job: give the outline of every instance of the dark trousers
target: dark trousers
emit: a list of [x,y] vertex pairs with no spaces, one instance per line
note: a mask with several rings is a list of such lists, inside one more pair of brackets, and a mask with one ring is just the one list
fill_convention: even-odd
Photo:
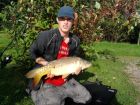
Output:
[[73,78],[72,78],[66,82],[66,83],[61,86],[54,86],[50,84],[48,84],[46,83],[41,86],[39,90],[32,90],[31,93],[31,97],[35,105],[64,105],[65,101],[65,98],[68,97],[72,98],[74,102],[79,103],[84,103],[84,104],[90,100],[91,98],[91,96],[88,90],[82,85]]

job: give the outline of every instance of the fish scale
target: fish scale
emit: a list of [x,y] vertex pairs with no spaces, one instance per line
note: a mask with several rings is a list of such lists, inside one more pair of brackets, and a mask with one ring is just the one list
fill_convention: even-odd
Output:
[[49,74],[53,74],[54,76],[58,76],[71,74],[75,74],[77,69],[80,68],[83,70],[91,66],[91,63],[90,62],[79,57],[64,57],[60,59],[59,59],[49,62],[47,66],[43,66],[39,68],[37,68],[28,72],[26,75],[27,78],[34,78],[34,84],[37,85],[42,77],[45,75]]

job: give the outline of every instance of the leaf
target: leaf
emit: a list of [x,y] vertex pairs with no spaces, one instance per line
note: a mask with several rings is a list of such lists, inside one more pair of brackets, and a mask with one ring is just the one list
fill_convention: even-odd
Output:
[[100,9],[101,7],[100,3],[96,1],[95,3],[95,7],[96,9]]
[[50,11],[54,9],[53,8],[52,6],[48,6],[47,9],[47,13],[48,13],[52,12]]
[[52,28],[53,27],[54,28],[58,28],[58,24],[53,24]]
[[72,6],[75,7],[77,3],[77,0],[73,0],[72,2]]
[[123,25],[124,26],[128,26],[129,25],[129,21],[128,20],[124,22]]

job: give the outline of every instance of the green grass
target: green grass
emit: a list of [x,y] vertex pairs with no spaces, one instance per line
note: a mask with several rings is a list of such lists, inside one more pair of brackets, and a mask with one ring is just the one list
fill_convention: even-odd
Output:
[[[109,85],[117,89],[118,90],[117,97],[118,102],[122,105],[136,105],[136,101],[140,94],[135,90],[136,88],[129,79],[127,74],[123,72],[125,65],[126,64],[124,64],[118,60],[115,62],[108,60],[99,59],[94,63],[98,65],[98,69],[96,66],[95,69],[95,73],[96,75],[99,79],[104,81],[104,83]],[[140,46],[136,45],[137,44],[120,43],[100,42],[102,43],[95,43],[94,45],[96,50],[99,51],[107,50],[111,51],[114,55],[120,58],[122,58],[126,60],[131,61],[131,59],[140,60]]]
[[94,62],[92,67],[88,69],[88,71],[80,75],[78,78],[81,82],[90,81],[95,81],[97,79],[101,81],[102,81],[103,84],[110,86],[115,89],[117,89],[117,93],[116,98],[115,100],[114,98],[113,105],[136,105],[136,102],[138,95],[137,91],[136,91],[134,86],[130,81],[127,75],[123,72],[125,66],[119,61],[115,61],[115,62],[111,60],[107,59],[99,59]]
[[111,51],[117,56],[135,56],[140,57],[140,46],[136,45],[136,44],[122,43],[115,43],[103,42],[101,43],[99,42],[94,44],[95,48],[97,51],[106,50],[107,49]]
[[118,93],[117,94],[117,102],[121,105],[136,105],[136,98],[137,96],[135,88],[129,80],[128,76],[123,72],[124,66],[121,62],[118,61],[114,62],[110,60],[97,60],[94,64],[99,66],[96,66],[92,69],[89,71],[93,71],[94,69],[94,74],[95,72],[96,76],[98,79],[103,81],[103,83],[108,85],[112,87],[113,88],[117,89]]
[[[77,79],[82,82],[89,80],[90,81],[95,81],[96,78],[103,82],[102,83],[110,86],[118,90],[116,97],[116,100],[114,100],[115,105],[136,105],[136,99],[138,95],[137,90],[136,92],[135,88],[130,81],[128,77],[124,72],[123,69],[124,71],[125,64],[122,63],[118,60],[115,61],[115,62],[109,59],[99,59],[93,62],[93,66],[90,68],[85,72],[80,75]],[[27,80],[24,75],[28,71],[23,68],[26,68],[21,66],[13,63],[11,63],[7,65],[7,67],[0,71],[0,105],[33,105],[32,100],[26,95],[25,88],[27,84]],[[140,57],[140,46],[123,43],[116,43],[103,42],[99,43],[95,43],[94,45],[97,51],[101,51],[107,49],[111,51],[117,56],[121,57],[125,56],[129,61],[129,57]],[[9,37],[7,36],[2,32],[0,32],[0,46],[5,46],[9,43],[6,43],[9,41]]]

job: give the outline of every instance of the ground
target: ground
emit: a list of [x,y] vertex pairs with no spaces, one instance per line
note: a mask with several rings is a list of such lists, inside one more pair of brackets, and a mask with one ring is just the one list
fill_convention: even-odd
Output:
[[[138,92],[140,92],[140,57],[121,57],[120,60],[124,63],[126,64],[125,70],[124,70],[128,75],[133,84],[135,85]],[[137,100],[138,104],[136,105],[140,105],[140,98],[139,96]]]

